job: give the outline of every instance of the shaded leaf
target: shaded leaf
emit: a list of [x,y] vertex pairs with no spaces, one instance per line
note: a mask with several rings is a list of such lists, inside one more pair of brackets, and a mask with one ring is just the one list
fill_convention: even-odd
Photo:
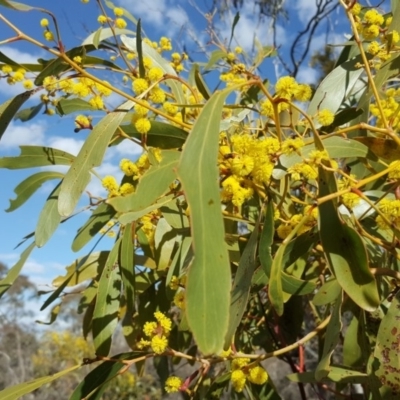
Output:
[[[131,30],[127,29],[123,29],[115,28],[112,29],[108,27],[102,28],[102,29],[95,32],[89,35],[82,43],[83,46],[88,45],[94,45],[94,40],[97,33],[97,37],[98,43],[102,42],[102,41],[114,36],[113,31],[114,30],[117,35],[126,34],[136,35],[135,34],[135,32]],[[98,33],[100,30],[100,34]]]
[[56,320],[58,316],[61,309],[61,305],[59,304],[55,306],[54,306],[50,314],[50,320],[49,322],[45,322],[38,320],[34,321],[37,323],[43,325],[49,325],[53,324]]
[[28,382],[24,382],[14,386],[9,387],[1,391],[0,392],[0,398],[3,400],[16,400],[24,395],[32,392],[40,387],[60,378],[65,375],[81,367],[81,365],[76,365],[67,369],[52,375],[44,377],[39,378]]
[[[229,319],[231,279],[229,259],[224,237],[224,227],[220,202],[219,177],[217,162],[219,133],[219,125],[221,118],[222,110],[226,97],[234,90],[230,88],[214,94],[202,110],[186,142],[178,169],[178,174],[183,187],[190,210],[191,225],[195,257],[188,271],[187,282],[186,317],[198,345],[203,353],[219,353],[223,347]],[[209,329],[212,325],[214,335],[209,335]],[[213,232],[212,236],[205,233]]]
[[34,91],[26,91],[8,100],[0,105],[0,140],[9,124],[12,120],[21,106],[30,98]]
[[14,118],[15,120],[19,120],[23,122],[25,122],[33,118],[40,112],[43,107],[44,104],[42,102],[34,106],[30,107],[19,111],[16,113]]
[[[85,398],[98,388],[102,387],[105,388],[104,384],[118,375],[118,373],[126,366],[122,362],[112,361],[105,361],[91,371],[75,389],[71,396],[70,395],[69,400],[80,400]],[[113,360],[128,360],[140,356],[140,354],[131,352],[132,353],[124,353],[112,356]],[[90,400],[100,399],[103,391],[102,389],[98,390],[90,396]]]
[[368,147],[377,157],[382,158],[388,161],[394,161],[400,159],[400,148],[394,140],[382,138],[370,137],[356,137],[353,139],[357,141]]
[[[84,143],[79,153],[64,178],[59,195],[58,208],[60,215],[66,217],[72,214],[83,192],[90,180],[90,169],[100,165],[110,140],[113,134],[123,118],[125,113],[119,111],[115,111],[106,115],[93,129]],[[132,102],[128,101],[118,108],[121,110],[129,110],[132,106]]]
[[8,212],[13,211],[18,208],[26,202],[46,181],[53,179],[62,179],[64,175],[58,172],[50,171],[44,171],[33,174],[20,183],[14,190],[14,191],[17,196],[15,200],[10,200],[10,204],[9,208],[4,211]]
[[250,289],[253,275],[256,265],[256,253],[258,241],[259,227],[259,222],[258,220],[250,236],[241,256],[238,268],[236,272],[231,293],[231,301],[229,315],[229,320],[228,329],[226,334],[224,348],[227,349],[231,344],[236,330],[239,325],[248,304]]
[[112,207],[105,203],[101,203],[92,213],[92,214],[87,221],[78,231],[74,239],[71,247],[74,252],[76,252],[83,248],[93,237],[97,235],[100,231],[114,216],[116,212]]
[[20,146],[21,152],[20,156],[10,157],[6,157],[0,158],[0,167],[10,169],[20,169],[56,165],[71,165],[76,157],[64,151],[48,147],[34,146]]
[[65,98],[61,98],[57,103],[57,107],[56,105],[57,110],[60,115],[67,115],[74,112],[93,111],[94,109],[90,104],[90,103],[82,99],[78,98],[71,98],[73,99]]
[[21,255],[17,263],[11,268],[9,270],[6,277],[0,281],[0,299],[4,295],[18,277],[22,268],[30,254],[35,247],[35,243],[33,243],[25,249]]
[[121,278],[118,263],[119,247],[121,242],[121,238],[116,241],[109,255],[105,266],[102,272],[99,282],[96,304],[94,308],[92,326],[93,340],[96,351],[96,355],[101,356],[108,356],[111,346],[112,336],[118,323],[118,314],[120,303]]
[[134,248],[134,225],[131,223],[126,225],[124,231],[121,243],[120,253],[119,258],[119,262],[123,286],[125,295],[126,303],[126,313],[131,315],[133,313],[135,301],[135,271]]
[[[319,228],[321,241],[328,264],[340,285],[353,301],[364,310],[372,311],[378,307],[380,299],[375,278],[369,268],[368,260],[365,246],[357,232],[340,220],[334,200],[330,200],[319,205]],[[333,173],[320,167],[319,170],[319,198],[337,191],[335,179]]]

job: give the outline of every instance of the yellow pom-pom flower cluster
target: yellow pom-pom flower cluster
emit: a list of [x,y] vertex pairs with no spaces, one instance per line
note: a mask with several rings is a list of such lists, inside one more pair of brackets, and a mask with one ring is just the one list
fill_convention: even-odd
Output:
[[384,198],[379,202],[378,207],[381,212],[385,218],[380,215],[376,216],[376,222],[379,228],[387,230],[391,229],[393,226],[396,230],[400,228],[400,200],[397,199],[393,200]]
[[233,387],[236,392],[242,392],[246,384],[247,380],[254,384],[261,385],[268,381],[268,375],[264,368],[258,365],[252,366],[248,366],[250,362],[250,358],[235,358],[231,363],[231,382]]
[[168,337],[172,328],[172,323],[171,319],[166,316],[162,312],[158,311],[154,313],[156,321],[146,322],[143,328],[143,334],[149,339],[141,339],[138,344],[138,347],[141,349],[150,346],[153,352],[157,354],[161,354],[167,349],[168,345]]
[[[392,128],[398,132],[400,131],[400,117],[398,111],[400,104],[398,100],[400,96],[400,89],[388,88],[380,100],[380,103],[383,110],[384,115],[386,119],[390,124]],[[384,127],[383,119],[378,106],[376,103],[370,103],[370,111],[372,115],[377,118],[375,122],[377,127]]]
[[165,391],[168,393],[173,393],[178,392],[183,383],[181,379],[179,377],[175,376],[171,376],[169,377],[168,377],[165,383]]

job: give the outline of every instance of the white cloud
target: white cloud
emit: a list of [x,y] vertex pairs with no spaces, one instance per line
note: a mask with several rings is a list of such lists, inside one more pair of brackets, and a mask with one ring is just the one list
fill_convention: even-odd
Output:
[[33,145],[37,145],[44,144],[45,140],[45,133],[47,126],[46,122],[40,121],[39,122],[27,123],[23,125],[18,125],[13,122],[11,122],[3,136],[1,142],[3,148],[14,148],[20,145],[24,145],[28,144]]
[[119,0],[118,3],[132,13],[135,18],[141,18],[143,21],[152,23],[152,25],[156,25],[163,26],[165,23],[165,12],[167,8],[166,0],[153,0],[149,1],[139,0],[135,1],[129,0]]
[[298,12],[298,16],[301,22],[304,24],[308,23],[310,16],[314,16],[317,9],[317,0],[297,0],[295,7],[295,10]]
[[316,69],[308,66],[302,66],[299,71],[296,77],[296,80],[301,83],[310,84],[316,83],[318,76]]
[[41,274],[46,271],[45,270],[44,266],[34,260],[30,259],[31,260],[27,260],[23,268],[23,273],[30,276],[31,275]]
[[49,143],[49,147],[60,149],[69,153],[76,156],[79,152],[84,142],[83,140],[80,140],[72,138],[59,137],[55,136],[57,137],[51,137]]

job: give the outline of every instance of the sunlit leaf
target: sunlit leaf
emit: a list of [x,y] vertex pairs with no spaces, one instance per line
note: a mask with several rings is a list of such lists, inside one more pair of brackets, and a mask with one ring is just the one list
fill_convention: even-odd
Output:
[[[213,95],[204,107],[195,123],[183,150],[178,172],[191,211],[190,216],[195,257],[188,271],[186,291],[187,295],[186,304],[186,316],[190,327],[200,349],[205,353],[219,353],[222,349],[228,325],[231,281],[229,259],[224,239],[224,228],[220,203],[219,176],[217,163],[219,132],[219,126],[224,101],[233,89],[227,89]],[[209,329],[212,325],[214,334],[209,335]],[[205,232],[213,232],[212,236]]]
[[6,157],[0,158],[0,167],[10,169],[19,169],[57,165],[71,165],[76,157],[64,151],[48,147],[34,146],[20,146],[21,152],[20,156],[10,157]]
[[35,247],[35,243],[33,243],[28,247],[27,247],[21,255],[19,261],[11,268],[9,270],[6,277],[0,281],[0,299],[12,285],[19,275],[21,270],[30,254]]
[[108,114],[96,125],[87,138],[80,151],[64,178],[61,187],[58,204],[58,210],[61,216],[68,216],[72,214],[83,192],[90,180],[90,170],[95,167],[100,165],[103,159],[106,150],[110,140],[117,127],[120,123],[124,116],[123,110],[129,110],[132,106],[132,102],[128,101],[119,107],[119,111],[112,112]]
[[61,179],[64,175],[58,172],[50,171],[43,171],[34,174],[30,176],[20,183],[14,190],[15,194],[17,195],[16,199],[11,199],[9,208],[4,211],[8,212],[13,211],[18,208],[26,202],[43,184],[49,180],[54,179]]
[[30,393],[44,385],[48,384],[77,369],[81,367],[81,365],[76,365],[67,369],[52,375],[44,377],[39,378],[28,382],[24,382],[14,386],[9,387],[1,391],[0,392],[0,398],[3,400],[17,400],[22,396],[26,394]]
[[58,196],[60,191],[61,181],[51,193],[47,199],[45,204],[42,210],[39,215],[37,226],[35,232],[35,242],[38,247],[44,246],[51,237],[59,225],[61,221],[61,217],[58,212]]
[[121,237],[114,245],[109,255],[105,266],[102,272],[99,282],[96,304],[94,309],[92,326],[93,340],[97,355],[102,356],[108,356],[111,346],[112,336],[118,323],[118,312],[120,304],[121,278],[118,266],[118,260],[119,248],[121,241]]
[[176,233],[166,220],[165,218],[160,218],[157,224],[155,232],[155,243],[157,262],[157,269],[160,271],[165,270],[169,266],[172,253],[175,246],[176,238]]
[[341,288],[339,284],[336,279],[331,279],[323,284],[312,300],[313,304],[317,306],[327,305],[334,302],[337,299],[341,292]]

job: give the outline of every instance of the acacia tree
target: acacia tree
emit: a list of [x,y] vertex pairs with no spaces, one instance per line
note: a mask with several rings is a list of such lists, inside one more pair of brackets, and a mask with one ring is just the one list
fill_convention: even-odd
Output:
[[[2,398],[14,399],[90,363],[96,366],[75,389],[69,399],[100,398],[104,383],[153,358],[167,392],[179,391],[188,398],[214,398],[231,389],[230,398],[281,398],[261,362],[273,357],[283,357],[294,370],[287,378],[299,384],[299,397],[308,398],[304,386],[311,383],[322,398],[326,389],[341,394],[351,393],[353,384],[361,384],[365,399],[396,399],[399,392],[399,263],[399,181],[400,177],[398,95],[400,7],[385,15],[354,1],[340,1],[353,34],[331,71],[312,94],[311,88],[286,75],[269,86],[254,72],[267,54],[262,50],[248,66],[242,60],[242,49],[225,47],[222,41],[206,64],[189,64],[185,54],[173,53],[169,38],[154,42],[142,37],[140,21],[107,0],[99,1],[101,27],[75,48],[66,49],[55,17],[40,20],[50,47],[31,37],[0,14],[0,20],[16,33],[9,41],[23,40],[47,51],[51,59],[24,65],[1,54],[2,78],[11,83],[22,81],[26,91],[0,106],[2,134],[14,116],[27,121],[43,109],[49,114],[75,114],[76,130],[89,130],[89,135],[76,158],[62,149],[22,145],[20,156],[0,158],[0,167],[14,169],[59,165],[68,166],[67,173],[40,171],[17,186],[13,209],[22,204],[45,180],[58,179],[40,214],[35,232],[25,239],[31,242],[1,284],[1,295],[11,286],[33,248],[44,246],[60,224],[75,214],[92,175],[100,179],[108,196],[86,200],[92,214],[71,241],[74,252],[112,230],[116,238],[110,251],[92,251],[67,267],[66,274],[53,280],[55,288],[42,307],[48,307],[69,288],[80,284],[84,336],[92,338],[96,354],[63,371],[0,391]],[[99,177],[97,171],[108,148],[124,141],[133,141],[144,149],[139,159],[121,159],[122,181],[112,176]],[[109,355],[114,332],[120,324],[131,352]],[[205,72],[217,68],[226,88],[212,93],[208,86]],[[125,88],[110,84],[98,71],[100,66],[124,78]],[[177,359],[193,363],[193,373],[186,375],[172,374]],[[43,91],[39,105],[20,111],[24,102],[36,91]],[[33,6],[2,0],[1,5],[23,12],[35,11]],[[124,100],[117,108],[107,108],[103,99],[114,92]],[[103,116],[96,125],[90,117],[95,113]],[[318,338],[318,352],[308,347]],[[126,36],[128,21],[136,29]],[[34,74],[34,81],[25,79],[27,72]],[[344,314],[351,319],[344,328]]]

